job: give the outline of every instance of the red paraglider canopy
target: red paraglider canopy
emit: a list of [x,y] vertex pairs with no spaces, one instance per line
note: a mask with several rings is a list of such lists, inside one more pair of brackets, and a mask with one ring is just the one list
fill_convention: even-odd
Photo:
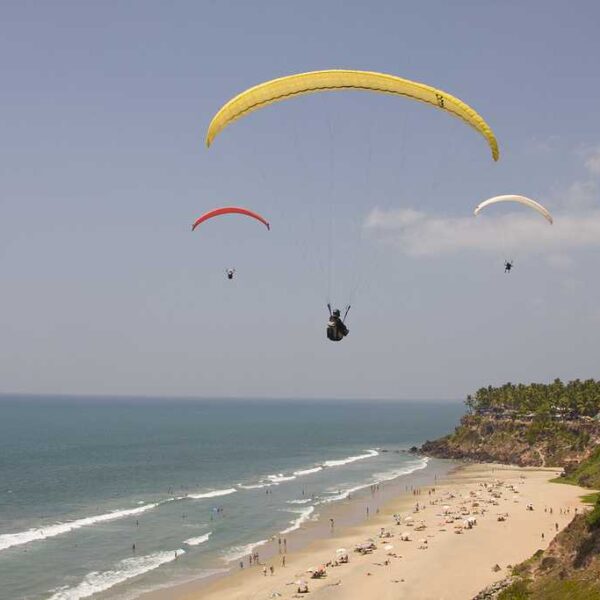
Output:
[[199,217],[194,223],[192,227],[192,231],[196,229],[201,223],[214,217],[225,214],[241,214],[255,219],[261,222],[270,230],[270,223],[260,215],[248,209],[237,207],[223,207],[221,208],[214,209]]

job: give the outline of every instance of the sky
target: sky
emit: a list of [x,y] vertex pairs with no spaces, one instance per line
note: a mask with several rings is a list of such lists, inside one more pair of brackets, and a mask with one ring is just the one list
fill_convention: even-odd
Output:
[[[487,384],[597,377],[600,322],[600,135],[599,102],[600,5],[592,1],[420,1],[139,1],[123,2],[2,2],[0,27],[0,393],[184,396],[200,397],[458,399]],[[207,150],[203,142],[209,120],[225,101],[250,86],[282,75],[327,68],[355,68],[390,73],[445,89],[474,107],[492,127],[500,145],[500,160],[494,164],[484,139],[457,118],[407,99],[362,92],[316,94],[273,105],[230,125]],[[554,226],[521,206],[492,207],[475,219],[471,212],[480,201],[499,194],[522,194],[537,199],[554,214]],[[271,223],[271,232],[249,218],[221,217],[191,233],[191,222],[208,209],[234,204],[260,211]],[[325,339],[328,301],[342,308],[350,302],[349,337],[337,345]],[[502,262],[514,259],[514,271],[505,276]],[[227,267],[237,268],[233,282],[224,277]]]

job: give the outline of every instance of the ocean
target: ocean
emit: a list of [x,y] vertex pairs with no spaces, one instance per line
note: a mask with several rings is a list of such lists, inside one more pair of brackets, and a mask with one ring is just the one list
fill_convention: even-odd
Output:
[[459,402],[413,402],[282,400],[208,400],[18,397],[0,397],[0,599],[34,599],[73,600],[84,598],[132,600],[144,592],[225,572],[253,549],[260,551],[274,535],[289,537],[331,507],[349,502],[348,497],[368,493],[370,485],[404,481],[416,473],[441,472],[448,468],[444,461],[429,460],[406,452],[412,446],[450,432],[465,409]]

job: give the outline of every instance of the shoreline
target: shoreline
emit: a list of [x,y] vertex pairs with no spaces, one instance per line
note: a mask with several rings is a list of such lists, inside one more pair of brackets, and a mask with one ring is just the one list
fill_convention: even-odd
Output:
[[[296,581],[303,579],[308,583],[311,596],[353,600],[368,597],[424,599],[463,599],[471,597],[488,585],[505,577],[509,571],[508,567],[528,558],[539,548],[544,548],[583,505],[579,497],[590,490],[554,484],[548,481],[557,474],[557,469],[522,468],[503,465],[470,463],[452,466],[440,480],[425,484],[425,477],[412,491],[404,489],[406,478],[400,477],[387,487],[396,488],[390,498],[376,497],[377,493],[352,499],[349,504],[355,507],[371,503],[379,509],[353,524],[337,522],[329,534],[306,539],[306,544],[289,542],[285,568],[277,550],[261,557],[261,564],[211,579],[199,580],[143,594],[144,600],[241,600],[274,597],[305,597],[296,593]],[[350,563],[328,568],[325,579],[311,579],[307,570],[335,560],[337,548],[348,548]],[[369,538],[374,539],[377,549],[365,557],[353,552],[354,547]],[[461,523],[467,518],[466,511],[479,522],[470,530],[463,530]],[[422,520],[425,528],[418,532],[403,519],[412,516],[415,522]],[[275,574],[264,576],[261,569],[273,565]],[[399,541],[404,532],[410,533],[411,542]],[[393,515],[401,513],[401,525],[396,525]],[[393,537],[378,538],[382,528]],[[457,523],[461,528],[461,535],[454,535]],[[499,521],[498,514],[508,514],[507,519]],[[533,503],[534,511],[525,510],[528,503]],[[443,516],[447,505],[452,516]],[[469,576],[465,577],[465,564],[469,565]],[[316,529],[303,526],[298,532]],[[413,512],[418,501],[421,510]],[[491,569],[497,564],[500,568],[497,572]],[[473,509],[473,502],[482,506]]]
[[[274,547],[270,553],[261,553],[261,564],[230,572],[217,578],[198,580],[147,593],[139,597],[145,600],[236,600],[270,597],[297,597],[295,581],[306,579],[312,596],[325,595],[329,598],[349,599],[380,596],[397,598],[401,589],[402,597],[414,599],[469,598],[488,585],[506,576],[509,564],[514,565],[528,558],[539,548],[544,548],[583,505],[578,497],[590,490],[554,484],[548,481],[557,474],[557,470],[489,464],[470,463],[451,466],[443,477],[426,484],[426,478],[407,492],[405,478],[401,477],[394,481],[394,493],[383,501],[376,511],[354,523],[342,524],[336,520],[334,530],[324,535],[323,526],[328,524],[325,518],[321,519],[320,535],[289,543],[285,569],[281,565],[282,557]],[[484,490],[483,483],[491,486],[493,481],[499,481],[500,498],[490,505],[485,493],[484,515],[475,515],[479,522],[475,527],[459,536],[453,534],[454,524],[443,524],[442,506],[451,506],[458,511],[458,501],[465,502]],[[306,571],[335,559],[337,548],[349,549],[349,564],[327,569],[327,578],[314,581]],[[393,514],[423,519],[426,528],[421,532],[413,531],[408,525],[396,526]],[[374,538],[378,547],[372,554],[361,556],[351,551],[355,546],[368,538]],[[343,509],[365,505],[369,497],[352,498]],[[412,534],[412,542],[401,542],[399,538],[406,531]],[[394,537],[383,540],[378,538],[382,527]],[[263,576],[262,569],[274,565],[274,575]],[[315,533],[314,522],[297,531]],[[468,578],[463,577],[466,562],[473,565]],[[505,521],[497,521],[497,513],[510,515]],[[536,510],[527,512],[525,508],[530,501]],[[419,514],[413,512],[417,501],[421,507]],[[393,545],[392,556],[383,547]],[[545,503],[555,510],[544,513]],[[491,571],[495,564],[500,565],[500,572]],[[389,574],[382,582],[381,569]],[[381,498],[372,499],[374,507]]]
[[[318,505],[315,511],[296,529],[285,534],[281,532],[270,534],[261,544],[258,539],[254,549],[259,552],[261,568],[262,564],[281,561],[278,539],[286,540],[287,556],[303,552],[315,542],[332,539],[341,532],[374,519],[388,505],[401,497],[412,498],[411,489],[428,485],[433,485],[462,467],[457,460],[439,459],[422,456],[427,461],[425,466],[372,486],[377,488],[376,493],[371,492],[369,483],[342,499]],[[228,561],[222,560],[222,571],[190,580],[164,585],[159,589],[149,590],[136,596],[136,600],[177,600],[190,597],[190,593],[199,593],[215,584],[228,580],[249,571],[255,572],[257,565],[248,566],[247,553],[244,557],[244,567],[243,571],[238,567],[240,558]],[[335,527],[332,535],[329,519],[334,519]],[[218,570],[219,566],[213,564],[206,568]],[[366,510],[369,506],[369,517]]]

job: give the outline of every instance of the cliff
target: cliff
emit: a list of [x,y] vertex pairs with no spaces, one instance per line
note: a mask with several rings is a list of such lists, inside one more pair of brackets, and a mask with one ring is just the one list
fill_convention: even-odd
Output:
[[[600,425],[598,421],[581,419],[558,421],[546,419],[523,420],[516,418],[503,418],[470,414],[463,417],[459,425],[452,434],[434,441],[428,441],[420,448],[424,454],[441,458],[466,459],[482,462],[497,462],[527,466],[563,467],[569,474],[575,472],[582,463],[592,456],[594,450],[600,443]],[[581,483],[580,479],[572,482]],[[600,476],[600,470],[595,474]]]

